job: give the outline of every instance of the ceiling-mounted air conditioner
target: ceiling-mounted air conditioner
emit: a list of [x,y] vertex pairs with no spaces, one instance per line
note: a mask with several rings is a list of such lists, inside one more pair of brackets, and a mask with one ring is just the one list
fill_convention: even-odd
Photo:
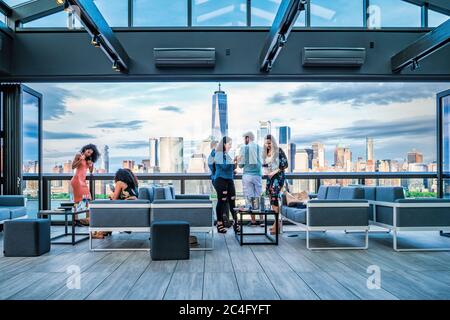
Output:
[[201,68],[211,68],[215,66],[216,57],[215,52],[215,48],[155,48],[154,53],[155,65],[160,68],[174,68],[185,67],[194,68],[192,67]]
[[302,59],[302,63],[304,67],[358,67],[362,66],[365,62],[366,56],[366,48],[357,48],[325,47],[305,47],[303,50]]

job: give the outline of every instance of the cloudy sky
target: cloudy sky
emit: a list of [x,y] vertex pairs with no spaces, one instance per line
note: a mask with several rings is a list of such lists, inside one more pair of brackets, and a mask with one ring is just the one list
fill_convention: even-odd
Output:
[[[341,143],[351,147],[355,159],[365,154],[364,147],[366,135],[373,137],[375,142],[375,155],[377,159],[403,159],[408,151],[414,148],[424,153],[425,161],[434,161],[436,157],[435,142],[435,94],[449,88],[450,84],[438,83],[285,83],[223,83],[222,87],[228,95],[230,135],[240,142],[240,134],[249,129],[256,132],[259,120],[271,120],[273,127],[284,125],[291,126],[293,139],[299,147],[309,147],[313,141],[320,141],[326,145],[326,159],[332,164],[333,151],[336,144]],[[181,136],[187,141],[202,140],[210,134],[212,93],[217,89],[217,83],[204,83],[134,83],[118,84],[114,83],[92,84],[30,84],[29,86],[44,94],[44,167],[47,172],[56,164],[72,158],[77,150],[86,143],[95,143],[101,148],[106,144],[110,146],[110,154],[113,170],[119,166],[122,159],[141,160],[148,157],[148,137]]]

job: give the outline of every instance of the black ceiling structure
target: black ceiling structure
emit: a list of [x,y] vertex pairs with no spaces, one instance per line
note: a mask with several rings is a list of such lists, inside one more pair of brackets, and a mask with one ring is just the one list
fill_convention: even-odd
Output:
[[[446,45],[448,37],[448,22],[435,29],[421,28],[337,28],[293,27],[297,16],[305,7],[305,0],[283,0],[271,27],[139,27],[111,28],[92,0],[37,0],[13,8],[5,7],[10,10],[9,27],[0,27],[0,82],[82,81],[317,81],[450,81],[450,46]],[[175,49],[187,52],[194,48],[200,51],[206,48],[215,52],[215,62],[213,67],[203,68],[199,66],[162,68],[157,68],[154,53],[155,48]],[[365,59],[356,67],[328,64],[317,67],[302,63],[304,48],[327,49],[331,52],[351,52],[357,49],[365,52]],[[79,29],[55,28],[23,28],[22,24],[47,15],[64,10],[64,7],[78,17],[85,28]],[[403,0],[443,13],[447,12],[450,0]],[[420,68],[415,70],[405,67],[411,65],[416,66],[420,60]],[[328,50],[316,50],[323,53]]]
[[448,20],[427,34],[423,36],[403,50],[395,55],[391,58],[393,72],[399,72],[404,68],[411,65],[413,69],[417,69],[421,60],[447,45],[450,41],[450,20]]
[[305,10],[306,0],[283,0],[280,5],[272,26],[270,30],[261,53],[260,60],[260,69],[265,72],[269,72],[272,68],[275,61],[288,39],[290,33],[301,11]]

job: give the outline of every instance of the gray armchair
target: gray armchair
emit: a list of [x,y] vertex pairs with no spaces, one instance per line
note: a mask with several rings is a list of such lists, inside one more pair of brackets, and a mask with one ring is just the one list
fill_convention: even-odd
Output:
[[185,221],[189,223],[191,232],[196,233],[201,233],[210,234],[211,246],[200,248],[195,248],[192,250],[212,250],[214,246],[214,234],[213,229],[214,225],[213,214],[213,205],[208,195],[194,195],[184,194],[176,195],[173,187],[166,187],[151,186],[141,188],[139,192],[139,198],[151,200],[151,223],[158,221]]
[[393,239],[393,249],[396,251],[437,251],[450,250],[450,247],[424,248],[399,248],[398,243],[398,233],[402,231],[438,231],[450,232],[450,199],[424,198],[417,198],[405,199],[403,187],[379,187],[373,188],[365,187],[365,198],[369,200],[372,208],[371,215],[371,223],[388,229],[392,231]]
[[26,202],[26,198],[22,195],[2,195],[0,198],[0,224],[2,224],[6,221],[10,220],[27,218]]
[[[151,206],[150,201],[144,200],[121,200],[117,201],[101,200],[95,200],[90,205],[90,225],[89,229],[90,235],[94,232],[112,232],[116,231],[137,232],[150,232],[150,228],[151,220],[150,215],[151,213],[150,208]],[[92,245],[92,236],[90,236],[90,251],[97,251],[131,250],[132,249],[94,249]],[[149,248],[140,248],[135,250],[149,250]]]

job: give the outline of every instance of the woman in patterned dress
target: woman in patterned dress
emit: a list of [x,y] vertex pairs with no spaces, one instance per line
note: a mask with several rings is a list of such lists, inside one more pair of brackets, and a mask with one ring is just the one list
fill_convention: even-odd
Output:
[[[267,177],[266,188],[266,192],[270,199],[272,210],[279,213],[279,198],[285,182],[285,171],[288,167],[288,160],[283,150],[278,147],[276,140],[272,135],[266,135],[263,151],[263,163],[264,173]],[[276,228],[275,222],[274,224],[270,229],[271,234],[275,234]]]

